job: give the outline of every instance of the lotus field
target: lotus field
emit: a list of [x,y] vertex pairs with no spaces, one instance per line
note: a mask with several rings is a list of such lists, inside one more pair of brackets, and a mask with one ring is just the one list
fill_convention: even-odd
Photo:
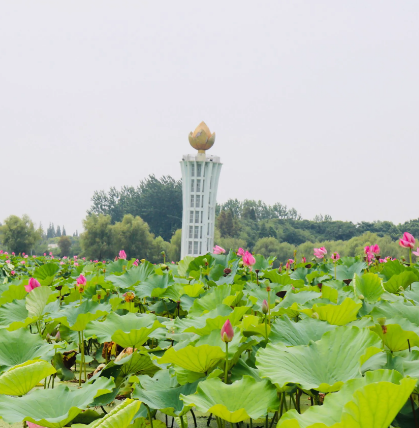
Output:
[[187,257],[178,263],[152,264],[144,260],[128,259],[123,250],[114,261],[88,261],[77,257],[59,259],[2,253],[0,257],[0,426],[57,427],[134,427],[149,428],[200,426],[247,428],[257,427],[300,428],[312,427],[359,428],[418,427],[419,335],[419,266],[410,261],[416,240],[406,232],[400,242],[406,252],[406,262],[385,258],[376,244],[365,248],[365,253],[354,258],[344,258],[323,248],[315,248],[313,259],[297,258],[278,268],[273,268],[274,260],[242,250],[227,252],[216,246],[213,253],[194,258]]

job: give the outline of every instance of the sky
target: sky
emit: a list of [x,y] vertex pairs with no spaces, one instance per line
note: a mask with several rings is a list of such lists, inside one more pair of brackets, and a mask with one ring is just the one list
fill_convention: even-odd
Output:
[[419,2],[415,0],[263,0],[160,1],[56,0],[1,0],[0,23],[0,174],[1,178],[0,223],[11,214],[26,214],[46,228],[50,222],[65,226],[68,234],[81,230],[94,191],[136,184],[149,175],[181,177],[179,162],[184,154],[193,153],[187,137],[203,119],[217,136],[210,154],[220,156],[223,163],[218,190],[218,203],[233,198],[262,200],[269,204],[278,202],[296,209],[309,220],[317,214],[330,214],[334,220],[366,221],[389,220],[397,223],[419,217],[416,170],[419,148]]

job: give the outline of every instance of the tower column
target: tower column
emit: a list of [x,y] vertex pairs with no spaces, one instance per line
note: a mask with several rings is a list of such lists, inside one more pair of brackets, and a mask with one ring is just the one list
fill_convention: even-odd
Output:
[[189,140],[192,146],[198,150],[198,154],[194,155],[184,155],[181,163],[183,199],[182,235],[181,250],[181,259],[188,255],[193,256],[203,255],[212,250],[214,244],[215,214],[216,200],[219,177],[222,165],[218,156],[207,156],[205,151],[213,145],[215,138],[215,132],[212,136],[207,126],[202,122],[194,132],[189,135]]

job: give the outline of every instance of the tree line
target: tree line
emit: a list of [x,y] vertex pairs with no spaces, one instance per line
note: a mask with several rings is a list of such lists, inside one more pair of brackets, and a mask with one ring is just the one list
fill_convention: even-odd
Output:
[[[182,207],[182,182],[169,176],[158,179],[153,174],[139,183],[138,187],[126,186],[119,190],[113,187],[107,191],[102,190],[94,192],[91,206],[84,221],[84,231],[80,236],[80,241],[73,235],[74,244],[72,248],[79,254],[94,259],[111,259],[123,248],[129,257],[146,258],[154,262],[161,260],[163,251],[170,260],[178,261],[180,254]],[[301,214],[294,208],[290,208],[280,203],[269,205],[261,201],[231,199],[216,206],[216,219],[215,242],[225,248],[235,248],[242,247],[264,255],[275,255],[281,261],[291,258],[295,250],[309,258],[308,248],[325,243],[335,251],[341,251],[343,255],[355,255],[351,253],[370,239],[384,239],[383,244],[394,258],[398,253],[397,240],[405,230],[419,237],[419,218],[397,225],[388,221],[362,222],[357,223],[333,220],[330,215],[319,214],[312,220],[303,219]],[[36,229],[26,215],[21,219],[12,215],[0,229],[0,242],[18,252],[33,248],[45,233]],[[46,233],[47,239],[57,234],[60,229],[51,224]],[[63,253],[71,250],[64,248]]]

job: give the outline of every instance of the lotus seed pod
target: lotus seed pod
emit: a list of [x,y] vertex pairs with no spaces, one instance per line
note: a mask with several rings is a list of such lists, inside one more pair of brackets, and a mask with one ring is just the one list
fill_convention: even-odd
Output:
[[364,295],[360,294],[358,297],[360,298],[358,299],[364,300]]
[[381,317],[377,319],[378,322],[381,326],[385,325],[386,321],[386,317]]
[[316,319],[319,319],[319,314],[317,312],[313,312],[312,317],[312,318]]

